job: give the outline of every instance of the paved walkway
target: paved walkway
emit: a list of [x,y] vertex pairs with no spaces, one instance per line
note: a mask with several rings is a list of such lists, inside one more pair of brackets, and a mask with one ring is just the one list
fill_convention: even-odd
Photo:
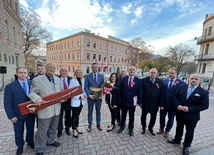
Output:
[[[127,127],[120,135],[116,132],[119,127],[117,127],[111,132],[106,132],[107,127],[110,121],[110,114],[107,105],[103,103],[102,110],[102,121],[103,131],[99,131],[95,126],[95,120],[91,133],[86,132],[87,122],[87,104],[83,109],[82,114],[81,112],[80,128],[84,133],[83,135],[79,135],[79,138],[77,139],[71,136],[67,136],[65,132],[58,142],[61,142],[61,146],[57,148],[51,147],[46,147],[45,154],[50,155],[107,155],[164,155],[178,155],[182,154],[182,145],[172,145],[167,143],[165,138],[161,135],[152,136],[147,130],[145,136],[140,133],[141,128],[140,119],[140,109],[138,106],[136,112],[135,123],[134,136],[132,137],[129,136]],[[198,124],[195,131],[195,137],[190,150],[191,155],[210,155],[214,154],[214,88],[210,89],[210,106],[208,110],[201,112],[201,119]],[[11,122],[7,118],[3,108],[3,92],[0,92],[0,155],[14,155],[17,148],[14,142],[14,137],[13,128]],[[25,144],[23,155],[33,155],[37,152],[26,145]],[[174,137],[175,131],[175,125],[170,134],[169,140]],[[155,126],[153,130],[157,131],[159,127],[158,118]]]

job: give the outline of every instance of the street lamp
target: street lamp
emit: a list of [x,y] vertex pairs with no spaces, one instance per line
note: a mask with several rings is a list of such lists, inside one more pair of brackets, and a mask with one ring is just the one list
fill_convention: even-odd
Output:
[[155,47],[151,45],[148,46],[151,47],[152,47],[152,55],[154,53]]

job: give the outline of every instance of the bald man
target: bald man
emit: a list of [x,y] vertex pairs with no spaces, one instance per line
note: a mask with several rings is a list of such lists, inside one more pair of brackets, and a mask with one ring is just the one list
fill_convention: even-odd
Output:
[[192,74],[189,79],[189,84],[181,85],[177,90],[174,95],[174,103],[177,109],[176,110],[176,120],[177,122],[175,139],[169,140],[166,142],[173,144],[180,144],[182,139],[183,131],[185,125],[186,132],[184,141],[183,146],[183,155],[188,155],[189,153],[189,148],[191,145],[194,135],[194,130],[197,124],[197,123],[200,119],[200,111],[202,111],[208,109],[209,105],[209,92],[201,87],[199,86],[200,80],[200,76],[196,74]]
[[[61,145],[60,144],[57,140],[57,130],[58,124],[61,105],[62,104],[58,103],[40,110],[37,112],[38,120],[38,128],[35,139],[35,148],[37,152],[37,155],[43,155],[45,150],[45,145],[57,147]],[[56,76],[54,76],[56,68],[56,66],[52,63],[47,63],[45,69],[46,69],[46,73],[45,74],[33,79],[32,84],[32,89],[29,95],[29,97],[33,102],[39,106],[44,103],[43,102],[42,97],[45,96],[61,91],[60,79]]]

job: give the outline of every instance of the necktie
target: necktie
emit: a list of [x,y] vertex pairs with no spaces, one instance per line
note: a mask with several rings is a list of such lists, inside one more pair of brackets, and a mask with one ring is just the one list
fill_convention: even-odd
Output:
[[190,86],[188,89],[187,94],[187,98],[185,99],[188,99],[190,95],[191,95],[194,90],[194,87]]
[[54,81],[53,77],[50,78],[51,85],[55,88]]
[[132,78],[130,76],[129,81],[128,88],[131,88]]
[[26,94],[27,94],[27,90],[26,83],[25,82],[21,83],[24,85],[22,86]]
[[94,74],[94,79],[95,85],[97,81],[96,78],[96,74]]
[[169,90],[172,86],[172,84],[173,80],[169,80],[170,82],[168,89],[169,87]]
[[65,79],[63,79],[63,86],[64,90],[68,89],[67,85],[65,81]]
[[154,83],[154,79],[151,79],[152,85]]

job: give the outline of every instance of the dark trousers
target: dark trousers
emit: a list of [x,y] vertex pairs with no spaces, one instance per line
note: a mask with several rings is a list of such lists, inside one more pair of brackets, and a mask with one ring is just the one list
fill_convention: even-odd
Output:
[[72,127],[73,131],[75,129],[79,126],[79,116],[81,111],[83,107],[83,106],[81,103],[79,107],[71,107],[72,111],[72,116],[71,121],[72,119]]
[[122,108],[121,103],[118,103],[117,110],[117,115],[116,120],[117,118],[117,123],[120,123],[121,121],[122,113],[121,115],[122,111]]
[[18,119],[16,123],[13,123],[15,135],[15,142],[18,148],[19,147],[23,147],[24,143],[24,137],[23,139],[24,131],[24,124],[26,124],[26,141],[29,145],[30,144],[34,143],[34,129],[35,119],[35,115],[33,114],[29,114],[27,118],[23,119]]
[[109,103],[108,105],[111,115],[111,124],[114,124],[115,126],[115,122],[117,115],[117,108],[112,108]]
[[[151,115],[149,124],[148,128],[151,129],[154,127],[156,120],[157,113],[150,113],[150,117]],[[146,128],[147,127],[146,123],[146,119],[148,112],[144,112],[142,109],[141,120],[141,122],[142,128]]]
[[125,125],[127,113],[129,110],[129,123],[128,128],[129,130],[133,130],[134,128],[134,121],[135,107],[129,107],[123,106],[122,109],[122,117],[121,124],[120,128],[123,129],[125,128]]
[[65,102],[61,104],[61,109],[59,117],[58,132],[62,132],[63,128],[63,116],[65,113],[65,124],[64,122],[66,130],[68,130],[71,126],[71,111],[70,102],[68,101]]
[[190,120],[184,119],[182,115],[180,116],[176,116],[177,125],[176,128],[176,133],[175,137],[176,141],[181,141],[183,133],[184,126],[186,127],[186,131],[185,135],[184,144],[183,142],[184,147],[190,147],[194,136],[194,130],[196,126],[198,121],[192,120]]
[[[162,110],[160,110],[160,127],[163,131],[165,127],[165,131],[167,132],[171,132],[170,131],[172,127],[174,122],[175,112],[173,109],[169,110],[165,108]],[[166,129],[165,126],[165,120],[167,113],[168,115],[168,120],[166,125]]]

